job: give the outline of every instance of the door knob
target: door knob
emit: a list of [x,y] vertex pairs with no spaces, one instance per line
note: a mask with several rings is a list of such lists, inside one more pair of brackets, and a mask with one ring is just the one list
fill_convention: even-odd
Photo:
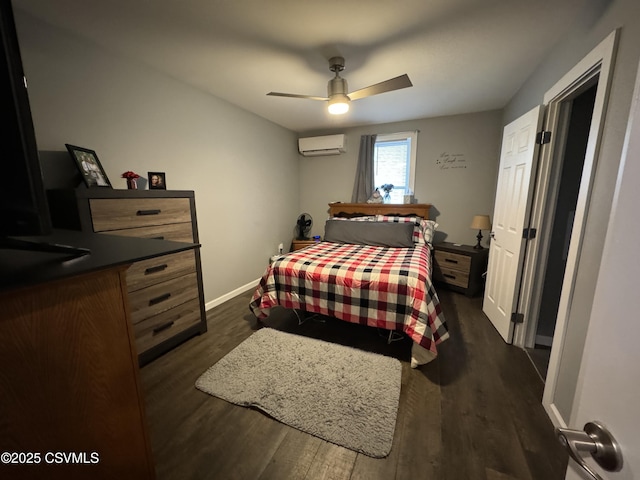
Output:
[[490,237],[493,239],[495,239],[495,232],[491,231],[490,233]]
[[555,432],[561,444],[568,450],[569,454],[583,470],[584,470],[595,480],[603,480],[601,476],[595,472],[592,468],[587,465],[582,456],[583,452],[590,453],[599,466],[608,471],[620,471],[623,464],[622,453],[619,444],[607,429],[599,422],[594,422],[585,423],[584,431],[561,428],[556,428]]

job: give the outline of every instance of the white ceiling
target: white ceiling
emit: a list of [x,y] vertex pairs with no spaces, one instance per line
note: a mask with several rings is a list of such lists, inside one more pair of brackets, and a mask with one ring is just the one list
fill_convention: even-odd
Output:
[[[585,7],[594,0],[169,0],[13,0],[14,7],[128,57],[132,58],[296,132],[390,122],[503,108],[572,22],[585,15]],[[341,75],[349,81],[349,92],[406,73],[414,83],[412,87],[354,101],[346,116],[330,116],[323,101],[266,96],[271,91],[326,96],[327,81],[333,76],[328,67],[328,58],[337,55],[345,57],[347,65]]]

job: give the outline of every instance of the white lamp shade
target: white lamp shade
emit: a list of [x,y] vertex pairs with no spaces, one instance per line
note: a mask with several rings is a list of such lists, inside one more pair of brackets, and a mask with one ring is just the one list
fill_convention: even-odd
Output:
[[470,228],[478,230],[491,230],[491,224],[489,215],[474,215]]

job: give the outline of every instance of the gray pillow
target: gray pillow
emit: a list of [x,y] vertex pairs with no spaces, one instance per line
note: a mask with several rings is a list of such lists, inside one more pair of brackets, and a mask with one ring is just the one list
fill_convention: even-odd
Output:
[[414,247],[413,236],[414,225],[410,223],[365,222],[357,221],[331,220],[327,220],[325,226],[325,233],[324,240],[329,242],[391,247],[398,247],[403,248]]

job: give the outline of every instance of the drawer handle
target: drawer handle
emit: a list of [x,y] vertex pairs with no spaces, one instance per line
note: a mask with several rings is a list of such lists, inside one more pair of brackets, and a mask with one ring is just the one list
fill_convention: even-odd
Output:
[[446,260],[445,258],[445,262],[453,263],[457,264],[458,262],[458,260],[455,260],[447,258]]
[[156,273],[164,270],[169,267],[168,266],[167,264],[161,264],[163,265],[159,265],[147,268],[145,271],[145,275]]
[[454,275],[447,274],[443,274],[444,277],[452,279],[456,279],[456,276]]
[[151,210],[138,210],[136,213],[136,215],[140,216],[153,215],[157,215],[161,213],[161,210],[159,209],[155,209]]
[[170,328],[174,323],[174,321],[170,321],[157,327],[153,329],[153,335],[155,335],[166,329]]
[[167,300],[171,297],[171,293],[166,293],[164,294],[149,300],[149,306],[152,306]]
[[166,238],[163,236],[159,236],[157,237],[152,237],[152,239],[163,240]]

